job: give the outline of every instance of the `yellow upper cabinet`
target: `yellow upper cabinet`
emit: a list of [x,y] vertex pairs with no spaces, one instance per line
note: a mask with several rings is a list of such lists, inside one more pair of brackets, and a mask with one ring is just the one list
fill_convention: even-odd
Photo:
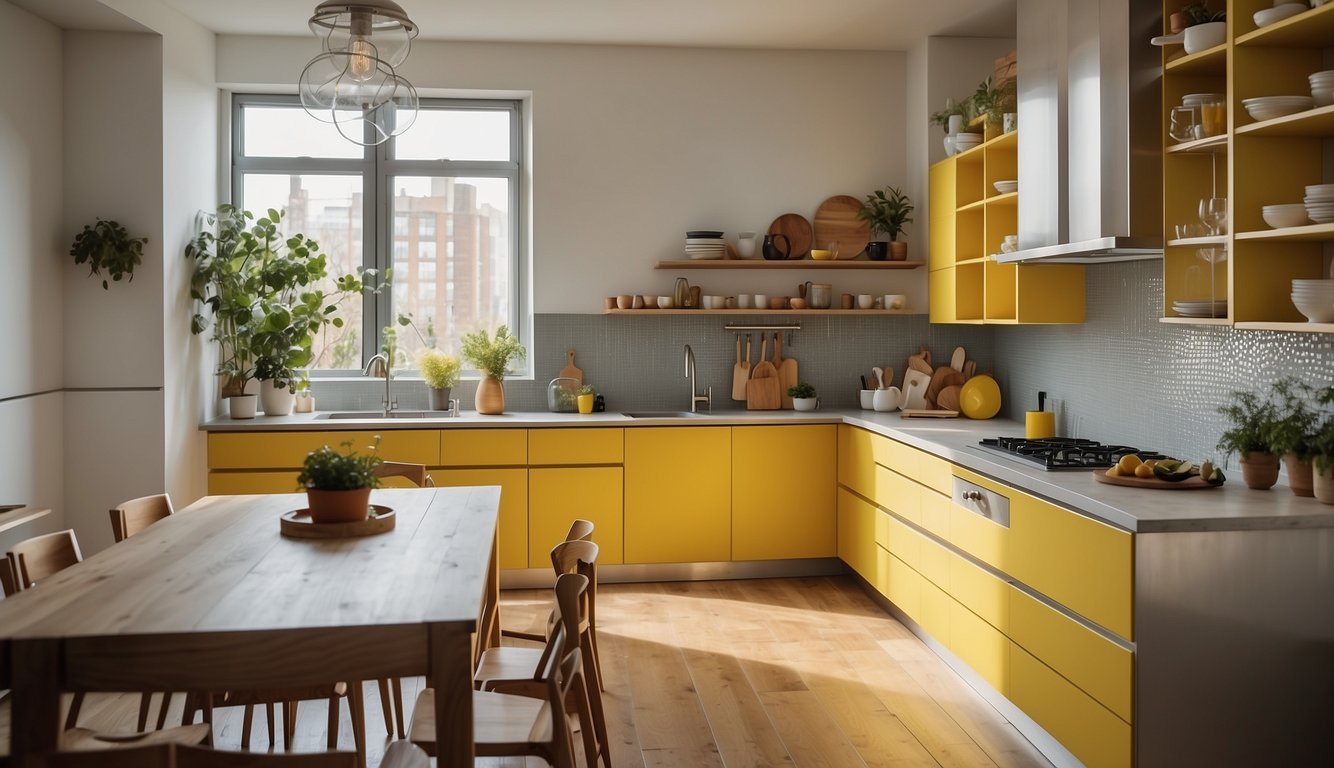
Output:
[[731,427],[654,427],[627,429],[625,437],[625,563],[676,563],[728,561],[731,557]]
[[732,560],[747,560],[834,557],[837,550],[837,522],[835,488],[838,456],[837,447],[837,427],[833,425],[734,427],[732,431]]

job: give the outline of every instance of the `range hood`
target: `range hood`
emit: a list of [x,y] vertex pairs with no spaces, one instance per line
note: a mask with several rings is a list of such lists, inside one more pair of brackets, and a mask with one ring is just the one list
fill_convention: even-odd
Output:
[[1162,4],[1155,0],[1019,0],[1017,8],[1018,110],[1022,129],[1018,137],[1018,173],[1021,192],[1018,213],[1019,252],[994,256],[997,261],[1032,263],[1094,263],[1161,258],[1163,245],[1160,73],[1162,57],[1149,41],[1160,29]]

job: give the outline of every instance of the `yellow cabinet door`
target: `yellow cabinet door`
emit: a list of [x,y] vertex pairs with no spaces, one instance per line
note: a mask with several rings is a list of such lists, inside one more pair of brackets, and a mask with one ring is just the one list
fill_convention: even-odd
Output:
[[835,425],[740,426],[732,429],[732,478],[731,485],[732,561],[834,557],[837,553],[837,520],[835,490],[837,467],[837,430]]
[[731,427],[646,427],[625,430],[625,563],[680,563],[729,561],[731,557]]
[[277,471],[211,471],[208,475],[208,494],[213,495],[228,495],[294,493],[300,492],[297,480],[298,472],[289,470]]
[[1089,768],[1129,768],[1132,764],[1133,739],[1131,726],[1018,645],[1011,644],[1010,651],[1012,678],[1007,697],[1047,731]]
[[439,432],[439,465],[451,467],[509,466],[526,466],[528,462],[528,430],[518,429],[444,429]]
[[528,466],[613,465],[623,464],[624,429],[615,428],[596,428],[580,427],[574,428],[534,429],[528,431]]
[[499,518],[499,564],[502,569],[549,568],[549,557],[529,565],[528,520],[529,497],[528,490],[528,470],[521,468],[504,469],[434,469],[428,473],[437,486],[447,487],[485,485],[497,485],[501,487]]
[[619,467],[566,467],[562,468],[533,468],[529,470],[528,562],[535,568],[550,564],[550,550],[563,540],[573,520],[580,518],[593,522],[595,528],[592,540],[599,545],[599,562],[605,564],[619,564],[623,562],[623,469]]
[[838,529],[837,533],[838,555],[847,565],[869,582],[873,581],[876,565],[876,529],[877,517],[883,515],[874,505],[841,487],[837,492],[838,514]]

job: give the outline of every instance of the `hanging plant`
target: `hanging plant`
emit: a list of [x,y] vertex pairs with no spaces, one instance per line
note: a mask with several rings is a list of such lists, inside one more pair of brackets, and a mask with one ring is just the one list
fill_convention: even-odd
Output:
[[[131,238],[125,227],[113,220],[109,221],[98,218],[94,225],[85,225],[84,230],[75,237],[70,252],[78,265],[89,264],[91,275],[97,276],[105,273],[113,281],[120,281],[123,277],[132,282],[134,268],[142,263],[143,246],[148,242],[148,238]],[[102,281],[103,289],[109,289],[109,282],[105,277]]]

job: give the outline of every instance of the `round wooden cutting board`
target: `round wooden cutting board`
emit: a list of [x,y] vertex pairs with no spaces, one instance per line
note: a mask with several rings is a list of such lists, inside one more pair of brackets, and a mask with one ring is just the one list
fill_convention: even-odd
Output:
[[839,242],[838,260],[854,259],[865,250],[870,238],[869,224],[858,217],[858,213],[862,208],[861,202],[856,198],[844,194],[826,199],[818,208],[815,216],[814,227],[815,248],[826,248],[829,242],[835,241]]
[[1223,486],[1209,484],[1196,474],[1182,481],[1168,481],[1156,478],[1147,478],[1116,476],[1107,476],[1105,470],[1095,470],[1092,475],[1096,481],[1106,484],[1161,490],[1197,490],[1219,488]]
[[813,232],[810,222],[801,215],[794,213],[785,213],[774,220],[768,230],[768,234],[783,234],[788,238],[791,247],[788,259],[803,259],[808,255],[812,245]]

